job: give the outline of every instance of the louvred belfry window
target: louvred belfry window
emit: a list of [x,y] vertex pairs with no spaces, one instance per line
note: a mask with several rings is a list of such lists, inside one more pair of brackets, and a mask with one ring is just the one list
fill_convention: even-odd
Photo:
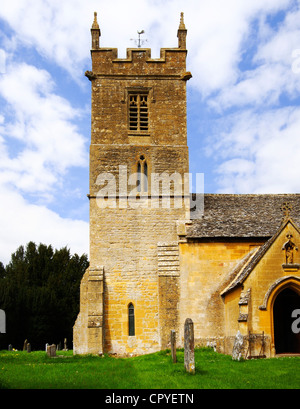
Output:
[[148,94],[136,93],[138,94],[129,94],[129,126],[130,130],[135,131],[148,131],[149,123],[148,100]]

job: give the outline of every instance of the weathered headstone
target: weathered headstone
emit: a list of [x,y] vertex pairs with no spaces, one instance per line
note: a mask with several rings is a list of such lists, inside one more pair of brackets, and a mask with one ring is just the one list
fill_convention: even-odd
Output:
[[171,330],[171,349],[172,359],[173,363],[175,363],[177,362],[176,351],[176,334],[175,330]]
[[47,348],[47,355],[50,357],[55,357],[56,355],[56,345],[54,344],[50,345]]
[[65,351],[69,350],[67,348],[67,338],[65,338],[64,341],[64,351]]
[[5,334],[6,332],[6,315],[5,311],[1,310],[0,311],[0,333],[1,333]]
[[12,351],[12,349],[13,349],[11,344],[9,344],[8,349],[8,351]]
[[194,328],[193,321],[189,318],[185,320],[184,331],[184,363],[186,371],[192,374],[196,373],[195,372],[195,368],[194,349]]
[[23,349],[23,351],[27,351],[27,345],[28,343],[27,338],[24,342]]
[[30,353],[31,351],[31,344],[29,343],[27,343],[27,352]]
[[232,359],[235,360],[240,361],[243,356],[244,344],[244,338],[242,334],[238,331],[236,336],[232,353]]

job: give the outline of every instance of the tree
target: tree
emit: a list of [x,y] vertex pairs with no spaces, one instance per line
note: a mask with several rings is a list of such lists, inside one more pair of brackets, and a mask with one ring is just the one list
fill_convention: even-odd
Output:
[[5,268],[2,262],[0,262],[0,280],[5,277]]
[[12,254],[10,263],[5,268],[1,262],[0,267],[0,308],[6,312],[6,335],[0,339],[0,348],[7,348],[8,343],[19,349],[22,348],[25,338],[31,343],[33,349],[44,349],[46,343],[58,343],[67,338],[70,346],[72,338],[72,329],[79,311],[80,281],[89,264],[87,255],[71,255],[69,250],[65,247],[54,251],[52,247],[42,244],[37,245],[33,242],[29,242],[25,248],[21,246]]

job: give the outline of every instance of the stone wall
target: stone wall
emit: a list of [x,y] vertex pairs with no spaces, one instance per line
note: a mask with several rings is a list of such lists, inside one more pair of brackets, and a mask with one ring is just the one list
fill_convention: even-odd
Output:
[[[187,316],[190,316],[194,323],[195,339],[195,344],[204,346],[208,343],[217,344],[222,352],[224,352],[224,339],[232,333],[234,336],[238,328],[238,318],[239,312],[238,305],[240,289],[238,295],[234,297],[232,310],[229,318],[226,314],[225,301],[221,295],[222,291],[230,281],[231,273],[234,268],[249,252],[252,248],[261,244],[249,241],[237,241],[223,240],[193,242],[189,241],[180,245],[181,278],[180,279],[181,288],[180,301],[180,334],[179,338],[182,343],[183,337],[183,324]],[[230,306],[230,297],[226,301]]]

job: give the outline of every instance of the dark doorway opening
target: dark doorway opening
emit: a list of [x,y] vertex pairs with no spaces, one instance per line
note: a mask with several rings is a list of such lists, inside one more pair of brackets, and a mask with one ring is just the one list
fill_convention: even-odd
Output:
[[296,292],[291,289],[287,288],[280,293],[277,297],[275,301],[273,309],[274,325],[274,332],[275,346],[276,354],[289,353],[300,353],[300,333],[298,334],[293,331],[293,323],[295,320],[292,315],[294,310],[300,310],[300,296]]

